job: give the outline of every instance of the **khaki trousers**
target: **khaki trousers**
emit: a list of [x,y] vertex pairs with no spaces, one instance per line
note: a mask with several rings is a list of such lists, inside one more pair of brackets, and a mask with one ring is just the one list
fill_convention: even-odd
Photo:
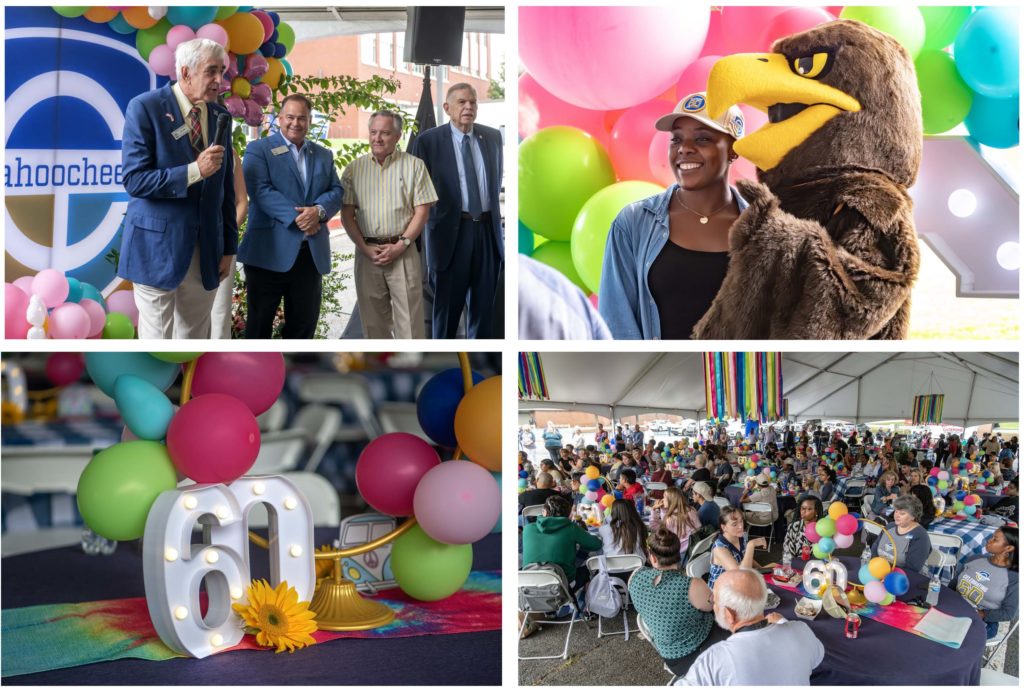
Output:
[[410,245],[397,260],[386,266],[377,266],[361,252],[356,252],[354,271],[355,284],[364,338],[396,339],[425,338],[420,255],[415,245]]
[[179,286],[171,291],[138,284],[134,284],[134,295],[139,314],[138,335],[140,339],[208,339],[211,335],[211,311],[217,290],[206,290],[203,285],[199,265],[199,251],[197,246],[185,277]]

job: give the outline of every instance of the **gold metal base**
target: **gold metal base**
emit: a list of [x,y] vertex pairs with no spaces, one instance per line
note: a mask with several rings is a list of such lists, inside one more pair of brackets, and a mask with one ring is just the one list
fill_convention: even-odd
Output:
[[382,603],[367,599],[360,594],[352,581],[341,577],[339,566],[332,577],[323,579],[317,587],[309,607],[316,615],[317,629],[331,631],[355,631],[373,629],[386,625],[395,620],[395,612]]

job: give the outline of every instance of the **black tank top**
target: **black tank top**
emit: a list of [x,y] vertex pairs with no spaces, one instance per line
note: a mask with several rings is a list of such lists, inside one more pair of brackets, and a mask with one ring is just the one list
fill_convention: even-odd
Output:
[[728,268],[729,256],[727,252],[706,252],[687,249],[668,241],[650,268],[648,275],[648,283],[659,313],[662,339],[690,339],[694,326],[708,310],[723,282]]

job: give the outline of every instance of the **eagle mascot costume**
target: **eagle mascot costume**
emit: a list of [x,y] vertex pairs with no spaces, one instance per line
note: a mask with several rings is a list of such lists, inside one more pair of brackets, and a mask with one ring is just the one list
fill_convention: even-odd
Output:
[[908,334],[911,290],[919,268],[918,245],[908,190],[918,173],[922,149],[921,101],[912,60],[897,40],[857,21],[839,20],[775,41],[771,53],[730,55],[715,63],[708,79],[707,102],[710,115],[717,118],[733,104],[745,103],[769,114],[769,123],[735,143],[734,150],[757,165],[759,182],[740,181],[737,188],[750,205],[730,228],[730,264],[724,281],[710,308],[694,328],[694,339],[900,339]]

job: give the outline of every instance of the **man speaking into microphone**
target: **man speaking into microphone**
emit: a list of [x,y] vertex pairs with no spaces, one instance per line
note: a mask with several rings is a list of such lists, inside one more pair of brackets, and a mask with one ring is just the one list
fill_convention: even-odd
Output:
[[223,47],[209,39],[197,39],[181,43],[175,51],[176,83],[135,97],[129,104],[125,118],[122,157],[125,189],[131,197],[125,216],[118,275],[133,282],[135,299],[139,312],[138,338],[210,338],[211,310],[219,281],[233,270],[238,241],[232,158],[225,153],[230,143],[231,119],[227,111],[216,103],[228,55]]

